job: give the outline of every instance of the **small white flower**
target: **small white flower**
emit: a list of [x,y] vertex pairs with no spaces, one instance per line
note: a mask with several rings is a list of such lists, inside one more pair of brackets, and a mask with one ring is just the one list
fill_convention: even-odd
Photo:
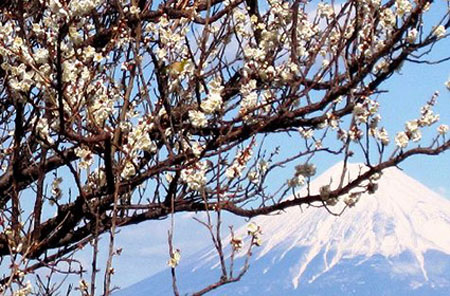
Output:
[[222,98],[220,92],[216,92],[214,91],[209,94],[207,99],[202,102],[201,103],[201,107],[203,111],[207,114],[211,114],[220,109],[222,105]]
[[228,168],[227,169],[225,173],[225,176],[229,179],[233,179],[242,175],[242,171],[244,168],[245,167],[236,163],[232,163],[234,164]]
[[178,265],[181,258],[181,254],[179,249],[178,249],[174,251],[169,260],[167,263],[169,267],[174,268]]
[[305,176],[303,175],[298,175],[296,178],[296,184],[299,186],[303,186],[305,183]]
[[415,131],[411,133],[410,137],[413,142],[419,142],[422,137],[421,131],[419,129],[415,130]]
[[407,0],[396,0],[396,3],[395,3],[397,11],[396,11],[399,16],[404,16],[402,15],[406,14],[410,12],[412,8],[412,4]]
[[59,178],[55,178],[52,183],[52,191],[51,189],[52,195],[55,199],[59,199],[61,197],[62,193],[62,192],[59,186],[61,184],[62,180],[62,179],[60,176]]
[[47,49],[42,48],[35,51],[34,58],[37,63],[40,64],[47,62],[47,61],[49,57],[49,53]]
[[423,126],[430,126],[439,120],[439,114],[436,114],[430,109],[424,111],[420,119],[419,120],[419,124],[421,124]]
[[121,174],[121,177],[125,179],[128,179],[133,176],[136,172],[134,164],[131,161],[127,161],[123,170]]
[[138,143],[139,148],[150,153],[156,153],[157,151],[157,144],[153,141],[150,138],[149,134],[145,134],[139,139]]
[[387,28],[385,29],[390,29],[394,26],[396,21],[396,17],[390,8],[385,8],[385,9],[381,11],[380,17],[381,19],[381,23],[382,27]]
[[406,130],[409,132],[413,133],[417,131],[419,126],[417,120],[411,120],[413,121],[408,121],[406,124]]
[[93,60],[96,62],[101,62],[103,59],[104,58],[102,54],[100,53],[95,53],[94,56]]
[[194,110],[190,110],[188,114],[190,121],[193,127],[202,128],[207,126],[207,120],[205,115],[203,112]]
[[446,30],[444,26],[443,25],[439,25],[439,26],[433,28],[433,35],[437,37],[437,38],[441,38],[445,36],[446,32]]
[[312,138],[314,131],[312,128],[308,129],[302,128],[304,127],[299,127],[298,130],[300,134],[301,134],[304,139],[308,139]]
[[260,169],[261,173],[265,173],[267,171],[268,167],[268,162],[264,160],[261,160],[258,165],[259,167],[259,171]]
[[87,291],[88,289],[88,283],[83,279],[82,278],[79,282],[79,289],[82,291]]
[[96,53],[95,48],[91,46],[87,46],[84,50],[83,52],[84,56],[86,59],[90,59],[93,58]]
[[379,140],[381,141],[382,145],[388,145],[390,141],[389,136],[387,131],[384,127],[379,130],[378,130],[376,135]]
[[445,124],[441,124],[437,129],[438,133],[441,135],[445,135],[449,130],[449,126]]
[[414,43],[417,37],[418,32],[417,29],[413,28],[414,29],[409,30],[407,37],[407,41],[410,43]]
[[199,157],[204,149],[204,146],[201,144],[197,142],[193,142],[191,147],[193,154],[197,157]]
[[51,144],[53,143],[53,139],[51,138],[49,132],[50,134],[48,122],[46,118],[41,118],[43,117],[39,118],[37,123],[36,125],[36,129],[37,133],[41,138],[45,140],[49,143]]
[[395,142],[398,147],[403,148],[407,147],[409,140],[409,139],[405,132],[398,132],[395,138]]
[[259,183],[258,182],[259,177],[259,173],[255,170],[248,172],[248,177],[249,181],[255,184]]
[[344,202],[347,206],[351,208],[351,207],[355,206],[355,205],[357,202],[359,200],[351,197],[346,197],[344,200]]
[[136,6],[132,5],[134,6],[131,6],[129,10],[131,14],[136,14],[136,15],[140,13],[140,8]]
[[321,140],[317,140],[315,143],[315,149],[322,149],[323,147],[322,141]]
[[88,148],[83,148],[77,147],[75,150],[75,155],[81,159],[78,166],[82,169],[87,169],[93,162],[93,158],[91,152]]
[[329,18],[334,14],[333,8],[330,4],[321,2],[318,4],[317,11],[320,17]]
[[254,235],[260,231],[260,228],[256,223],[252,222],[247,225],[247,230],[248,234],[253,235]]

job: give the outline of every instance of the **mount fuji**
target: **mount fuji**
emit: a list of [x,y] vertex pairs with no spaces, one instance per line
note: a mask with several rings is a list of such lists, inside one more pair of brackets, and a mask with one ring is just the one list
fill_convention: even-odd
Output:
[[[364,192],[355,207],[347,208],[340,217],[332,216],[326,209],[313,207],[291,208],[277,215],[259,217],[251,220],[261,227],[263,242],[261,247],[255,247],[250,262],[250,268],[239,282],[226,285],[211,292],[211,295],[360,295],[404,296],[409,295],[450,295],[450,201],[432,191],[397,168],[387,168],[378,181],[378,189],[372,196]],[[218,280],[220,275],[217,257],[210,249],[181,261],[177,269],[178,283],[181,295],[194,292]],[[171,295],[171,277],[168,269],[120,291],[113,295]],[[339,183],[344,168],[341,161],[310,183],[310,192],[315,195],[321,186],[329,184],[333,190]],[[344,181],[352,180],[367,168],[359,164],[347,164]],[[235,266],[242,266],[245,251],[241,251],[236,259]],[[329,209],[335,212],[341,211],[338,205]],[[237,233],[245,234],[247,230],[243,227]],[[230,241],[226,237],[224,245]]]

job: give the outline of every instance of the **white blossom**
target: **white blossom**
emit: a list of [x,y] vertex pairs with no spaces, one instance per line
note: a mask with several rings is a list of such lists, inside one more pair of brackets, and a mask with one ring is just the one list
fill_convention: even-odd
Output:
[[415,120],[411,121],[408,121],[406,124],[406,130],[409,132],[414,132],[418,130],[419,126],[417,121]]
[[87,169],[93,163],[93,159],[91,151],[88,148],[84,147],[83,148],[77,147],[75,150],[75,152],[76,156],[80,158],[81,160],[78,165],[81,169]]
[[211,114],[221,109],[222,103],[222,98],[220,93],[218,92],[212,92],[208,95],[207,99],[201,102],[201,109],[207,114]]
[[396,18],[394,14],[390,8],[386,8],[381,11],[381,16],[380,14],[381,20],[381,25],[386,29],[390,30],[395,24]]
[[412,132],[409,136],[409,137],[413,142],[417,142],[421,140],[422,136],[422,134],[420,130],[418,128],[416,131]]
[[121,177],[125,179],[129,179],[130,178],[136,174],[136,171],[135,166],[132,161],[129,160],[128,162],[127,160],[121,174]]
[[40,137],[46,141],[47,142],[51,144],[53,143],[53,139],[50,136],[50,134],[48,122],[46,118],[41,117],[41,118],[38,119],[36,126],[36,131]]
[[380,129],[379,129],[376,134],[377,139],[379,139],[384,146],[388,145],[390,141],[389,136],[387,131],[384,127]]
[[421,126],[429,126],[433,124],[439,120],[439,114],[435,114],[431,108],[431,106],[429,105],[425,105],[427,106],[423,107],[421,112],[422,114],[418,122]]
[[182,170],[180,176],[182,181],[192,190],[199,191],[203,188],[206,183],[206,170],[208,166],[206,162],[205,161],[201,161],[189,167]]
[[398,132],[395,138],[395,142],[397,146],[401,148],[405,148],[408,144],[409,139],[405,132]]
[[59,186],[61,184],[62,180],[62,179],[60,176],[59,178],[55,178],[52,183],[52,191],[51,189],[52,195],[55,199],[59,199],[61,197],[62,193],[62,192]]
[[129,10],[130,13],[136,15],[140,13],[140,8],[136,6],[132,5]]
[[437,130],[440,135],[444,135],[448,132],[449,128],[449,126],[445,124],[441,124],[437,129]]
[[254,170],[253,170],[248,173],[248,177],[249,181],[255,184],[257,184],[259,179],[259,175],[258,171]]
[[446,32],[446,30],[444,26],[443,25],[439,25],[439,26],[433,28],[433,35],[437,37],[437,38],[441,38],[445,36]]
[[253,235],[254,235],[260,231],[260,227],[255,223],[254,222],[250,222],[247,226],[247,230],[248,234]]
[[190,122],[193,126],[198,128],[202,128],[207,126],[207,120],[205,115],[203,112],[195,110],[190,110],[188,113],[189,118]]
[[[104,0],[80,0],[76,1],[71,1],[69,7],[71,13],[75,16],[80,16],[84,15],[88,13],[103,1]],[[53,0],[51,1],[55,1],[57,0]]]
[[408,31],[407,40],[410,43],[414,43],[417,37],[418,32],[416,28],[414,28]]
[[395,1],[396,11],[399,16],[402,16],[410,12],[412,8],[412,4],[407,0],[397,0]]
[[30,281],[27,281],[26,285],[25,287],[13,292],[13,296],[26,296],[32,293],[33,289]]
[[137,148],[151,153],[156,153],[158,148],[156,143],[150,139],[150,137],[148,133],[146,133],[142,135],[142,136],[139,140],[139,144]]
[[314,131],[312,128],[307,128],[299,127],[298,130],[300,134],[301,134],[304,139],[308,139],[312,138]]
[[36,62],[36,63],[40,64],[45,63],[47,62],[49,57],[49,53],[47,49],[43,48],[37,49],[33,56]]
[[318,5],[317,10],[320,16],[321,17],[330,18],[334,13],[333,8],[330,4],[321,2]]
[[171,255],[171,256],[167,263],[169,267],[174,268],[178,265],[181,258],[181,254],[179,249],[176,249]]
[[446,88],[450,91],[450,77],[445,83]]
[[265,173],[267,171],[268,167],[268,162],[264,160],[261,160],[258,164],[259,169],[261,173]]
[[251,159],[252,153],[252,151],[249,146],[248,148],[242,150],[238,152],[231,166],[226,169],[225,173],[226,177],[230,179],[231,179],[242,176],[242,172],[246,167],[247,162]]
[[82,291],[87,291],[89,287],[88,283],[83,279],[82,278],[79,282],[79,289]]

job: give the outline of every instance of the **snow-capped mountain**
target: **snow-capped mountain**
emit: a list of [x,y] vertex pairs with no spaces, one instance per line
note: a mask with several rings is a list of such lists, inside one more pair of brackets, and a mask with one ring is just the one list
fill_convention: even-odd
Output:
[[[292,208],[278,215],[259,217],[253,220],[263,231],[263,245],[254,251],[249,270],[240,282],[224,286],[211,294],[216,295],[402,295],[450,295],[450,201],[440,196],[396,168],[390,168],[384,171],[378,182],[379,186],[375,194],[363,194],[355,207],[347,209],[338,217],[331,215],[324,208],[302,207]],[[207,252],[183,261],[177,270],[181,294],[193,292],[219,279],[219,272],[215,253]],[[165,271],[121,291],[116,295],[171,295],[171,280],[169,271]],[[314,180],[309,189],[316,194],[321,186],[328,184],[333,188],[339,184],[343,166],[340,162]],[[358,164],[349,164],[343,182],[356,178],[365,168]],[[329,208],[338,214],[341,209],[337,206]],[[243,251],[235,264],[243,260]],[[239,232],[246,233],[245,226]]]

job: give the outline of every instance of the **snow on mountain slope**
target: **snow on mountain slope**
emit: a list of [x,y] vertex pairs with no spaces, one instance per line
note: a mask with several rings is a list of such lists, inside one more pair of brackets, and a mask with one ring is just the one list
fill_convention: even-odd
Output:
[[[324,269],[313,277],[311,281],[332,268],[343,259],[364,257],[369,258],[377,254],[388,258],[398,256],[405,252],[412,253],[425,280],[429,278],[424,261],[424,254],[431,249],[450,255],[450,202],[396,168],[390,168],[383,171],[383,175],[378,182],[379,188],[373,195],[363,194],[355,207],[346,209],[340,217],[330,215],[325,209],[309,208],[292,208],[279,215],[259,217],[253,220],[263,230],[263,244],[260,250],[255,250],[255,259],[258,260],[274,250],[278,251],[272,262],[279,261],[294,248],[305,248],[305,252],[296,262],[292,262],[292,285],[296,288],[300,283],[303,274],[314,259],[319,255],[323,256]],[[333,190],[339,183],[343,164],[342,162],[335,165],[313,181],[310,187],[311,193],[316,194],[321,186],[329,183]],[[349,164],[345,175],[346,181],[355,179],[364,168],[358,164]],[[215,256],[211,254],[205,257],[206,262],[213,260]],[[329,208],[336,212],[341,209]]]
[[[348,208],[338,218],[322,208],[306,207],[296,207],[274,215],[258,217],[252,220],[261,227],[263,234],[262,246],[254,249],[250,270],[240,282],[219,289],[215,295],[298,295],[299,291],[305,295],[378,295],[447,295],[450,286],[450,202],[396,168],[385,169],[378,182],[379,188],[374,194],[363,194],[354,208]],[[191,258],[181,260],[177,273],[181,276],[180,285],[182,291],[189,292],[196,291],[206,283],[214,282],[219,277],[218,260],[214,251],[204,251]],[[167,270],[121,291],[117,295],[145,295],[149,292],[170,295],[170,275]],[[310,191],[316,195],[322,185],[330,184],[331,190],[337,187],[341,178],[343,162],[332,167],[311,182]],[[352,180],[366,169],[360,164],[348,164],[344,182]],[[245,226],[235,232],[246,235]],[[341,209],[337,206],[329,208],[338,214]],[[236,257],[239,262],[245,252],[241,252]],[[227,245],[230,237],[223,240]]]

